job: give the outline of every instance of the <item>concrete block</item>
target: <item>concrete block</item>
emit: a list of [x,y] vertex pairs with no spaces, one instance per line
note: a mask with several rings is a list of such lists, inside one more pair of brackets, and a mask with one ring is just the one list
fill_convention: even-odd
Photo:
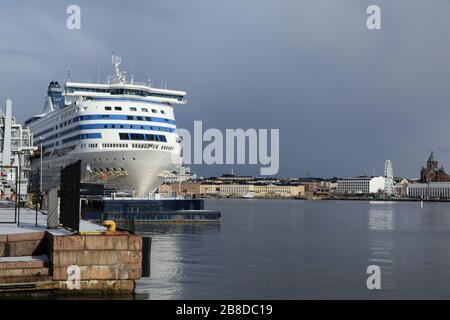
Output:
[[[118,279],[118,267],[114,265],[108,266],[80,266],[81,276],[81,280],[111,280]],[[58,266],[53,268],[53,280],[67,280],[68,276],[67,271],[67,266]]]
[[53,266],[63,266],[76,265],[80,266],[99,265],[112,265],[117,264],[118,258],[118,251],[112,250],[81,250],[77,251],[54,251],[52,256]]
[[128,249],[128,239],[127,235],[114,236],[112,235],[96,235],[94,236],[86,236],[86,249],[97,250],[110,250],[114,249],[117,250],[124,250]]
[[9,256],[26,256],[39,255],[45,253],[45,245],[44,241],[40,240],[33,240],[29,241],[19,241],[9,242]]
[[135,287],[135,283],[134,280],[115,280],[111,281],[105,280],[107,281],[103,281],[103,294],[131,293],[133,292]]
[[128,251],[119,251],[118,254],[118,263],[121,264],[141,264],[142,262],[142,252],[140,251],[130,251],[126,250]]
[[128,238],[128,250],[142,250],[142,238],[141,236],[133,235],[129,235]]
[[100,280],[88,280],[84,281],[80,281],[80,289],[69,289],[67,286],[67,281],[58,281],[58,288],[61,290],[66,290],[72,293],[84,293],[82,292],[87,291],[102,292],[103,288],[103,282]]
[[38,260],[35,260],[31,261],[16,261],[0,262],[0,270],[4,265],[6,269],[35,268],[43,268],[48,267],[48,263],[44,261]]
[[102,289],[103,293],[108,294],[112,294],[120,292],[121,287],[121,283],[120,280],[106,280],[102,281]]
[[5,277],[14,277],[33,276],[41,276],[41,275],[45,276],[49,275],[49,269],[47,268],[25,268],[23,269],[12,269],[0,270],[0,278]]
[[0,278],[0,284],[23,283],[30,283],[43,282],[47,282],[52,281],[52,277],[47,275],[48,276],[26,276],[14,277]]
[[83,250],[85,245],[85,238],[84,236],[80,236],[76,235],[78,236],[53,236],[53,243],[52,248],[54,251],[61,250]]
[[142,276],[142,270],[140,266],[138,267],[140,268],[128,269],[120,269],[119,267],[118,279],[125,280],[136,280],[141,278]]
[[69,290],[66,281],[56,281],[58,289],[71,294],[92,294],[96,293],[105,294],[118,294],[116,293],[130,294],[134,291],[135,284],[133,280],[86,280],[80,282],[80,289]]
[[135,288],[135,281],[133,280],[123,280],[119,283],[121,284],[120,288],[120,292],[123,293],[133,293]]
[[7,247],[6,249],[7,243],[5,242],[0,242],[0,257],[4,257],[8,255],[6,255],[7,253]]
[[45,236],[45,232],[33,232],[29,233],[24,233],[8,234],[7,237],[7,241],[9,242],[24,241],[43,240]]

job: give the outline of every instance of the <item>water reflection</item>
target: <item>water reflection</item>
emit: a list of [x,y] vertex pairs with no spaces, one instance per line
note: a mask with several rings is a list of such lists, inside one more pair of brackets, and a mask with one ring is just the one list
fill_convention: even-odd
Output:
[[429,227],[435,227],[441,225],[443,221],[442,220],[443,216],[438,214],[433,208],[425,208],[427,209],[422,209],[423,213],[423,225]]
[[[368,246],[369,250],[368,265],[378,265],[381,269],[382,283],[381,283],[383,290],[391,290],[395,288],[394,270],[395,272],[394,263],[395,263],[394,256],[395,243],[391,231],[395,231],[395,225],[393,204],[383,203],[385,205],[378,204],[378,206],[372,207],[372,203],[369,211],[368,224],[369,234]],[[379,231],[389,231],[389,232],[380,237]]]
[[213,223],[205,222],[201,222],[197,223],[135,223],[135,231],[139,234],[152,235],[175,234],[193,234],[205,232],[207,230],[220,230],[220,223],[212,222]]
[[390,207],[386,207],[382,208],[370,208],[369,213],[369,219],[368,226],[369,230],[374,230],[391,231],[395,230],[394,217],[394,210]]
[[162,224],[148,223],[135,224],[135,230],[138,234],[152,237],[151,268],[151,277],[137,281],[137,287],[135,297],[137,299],[182,299],[186,286],[188,282],[185,268],[197,263],[196,257],[186,255],[186,248],[182,247],[187,243],[195,247],[196,243],[204,241],[203,234],[213,232],[217,233],[220,229],[220,224],[216,223],[166,223]]

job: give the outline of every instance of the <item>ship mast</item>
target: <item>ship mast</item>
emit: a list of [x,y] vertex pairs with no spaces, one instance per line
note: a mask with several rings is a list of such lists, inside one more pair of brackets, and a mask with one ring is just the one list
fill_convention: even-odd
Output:
[[115,74],[113,83],[125,83],[126,79],[125,78],[125,71],[120,71],[119,66],[121,64],[122,60],[119,56],[114,56],[116,55],[112,54],[112,62],[114,66]]

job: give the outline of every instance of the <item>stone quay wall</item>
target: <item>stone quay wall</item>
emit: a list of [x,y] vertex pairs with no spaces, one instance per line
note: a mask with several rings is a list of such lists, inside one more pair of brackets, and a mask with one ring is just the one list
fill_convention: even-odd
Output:
[[[135,288],[135,280],[140,279],[142,275],[142,237],[127,233],[96,234],[66,235],[59,236],[48,233],[47,238],[48,252],[51,264],[50,265],[52,277],[58,290],[70,293],[100,293],[104,294],[117,293],[132,293]],[[80,273],[74,272],[74,267]]]

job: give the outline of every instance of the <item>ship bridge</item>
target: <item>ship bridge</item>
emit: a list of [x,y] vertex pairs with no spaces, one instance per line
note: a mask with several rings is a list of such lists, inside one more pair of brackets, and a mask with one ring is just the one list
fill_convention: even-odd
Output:
[[65,91],[63,92],[63,96],[74,97],[101,98],[118,98],[139,99],[168,104],[186,104],[187,102],[185,98],[187,92],[174,90],[169,90],[166,88],[155,88],[151,86],[151,81],[148,84],[135,82],[132,74],[131,81],[126,81],[125,72],[119,70],[119,66],[121,63],[121,58],[117,56],[112,55],[112,61],[116,75],[108,77],[108,80],[106,84],[94,83],[75,83],[68,81],[65,85]]
[[161,103],[176,104],[186,104],[186,99],[185,98],[186,92],[148,87],[145,85],[126,83],[103,84],[83,83],[66,82],[65,87],[64,96],[75,97],[109,98],[128,98],[148,100]]

